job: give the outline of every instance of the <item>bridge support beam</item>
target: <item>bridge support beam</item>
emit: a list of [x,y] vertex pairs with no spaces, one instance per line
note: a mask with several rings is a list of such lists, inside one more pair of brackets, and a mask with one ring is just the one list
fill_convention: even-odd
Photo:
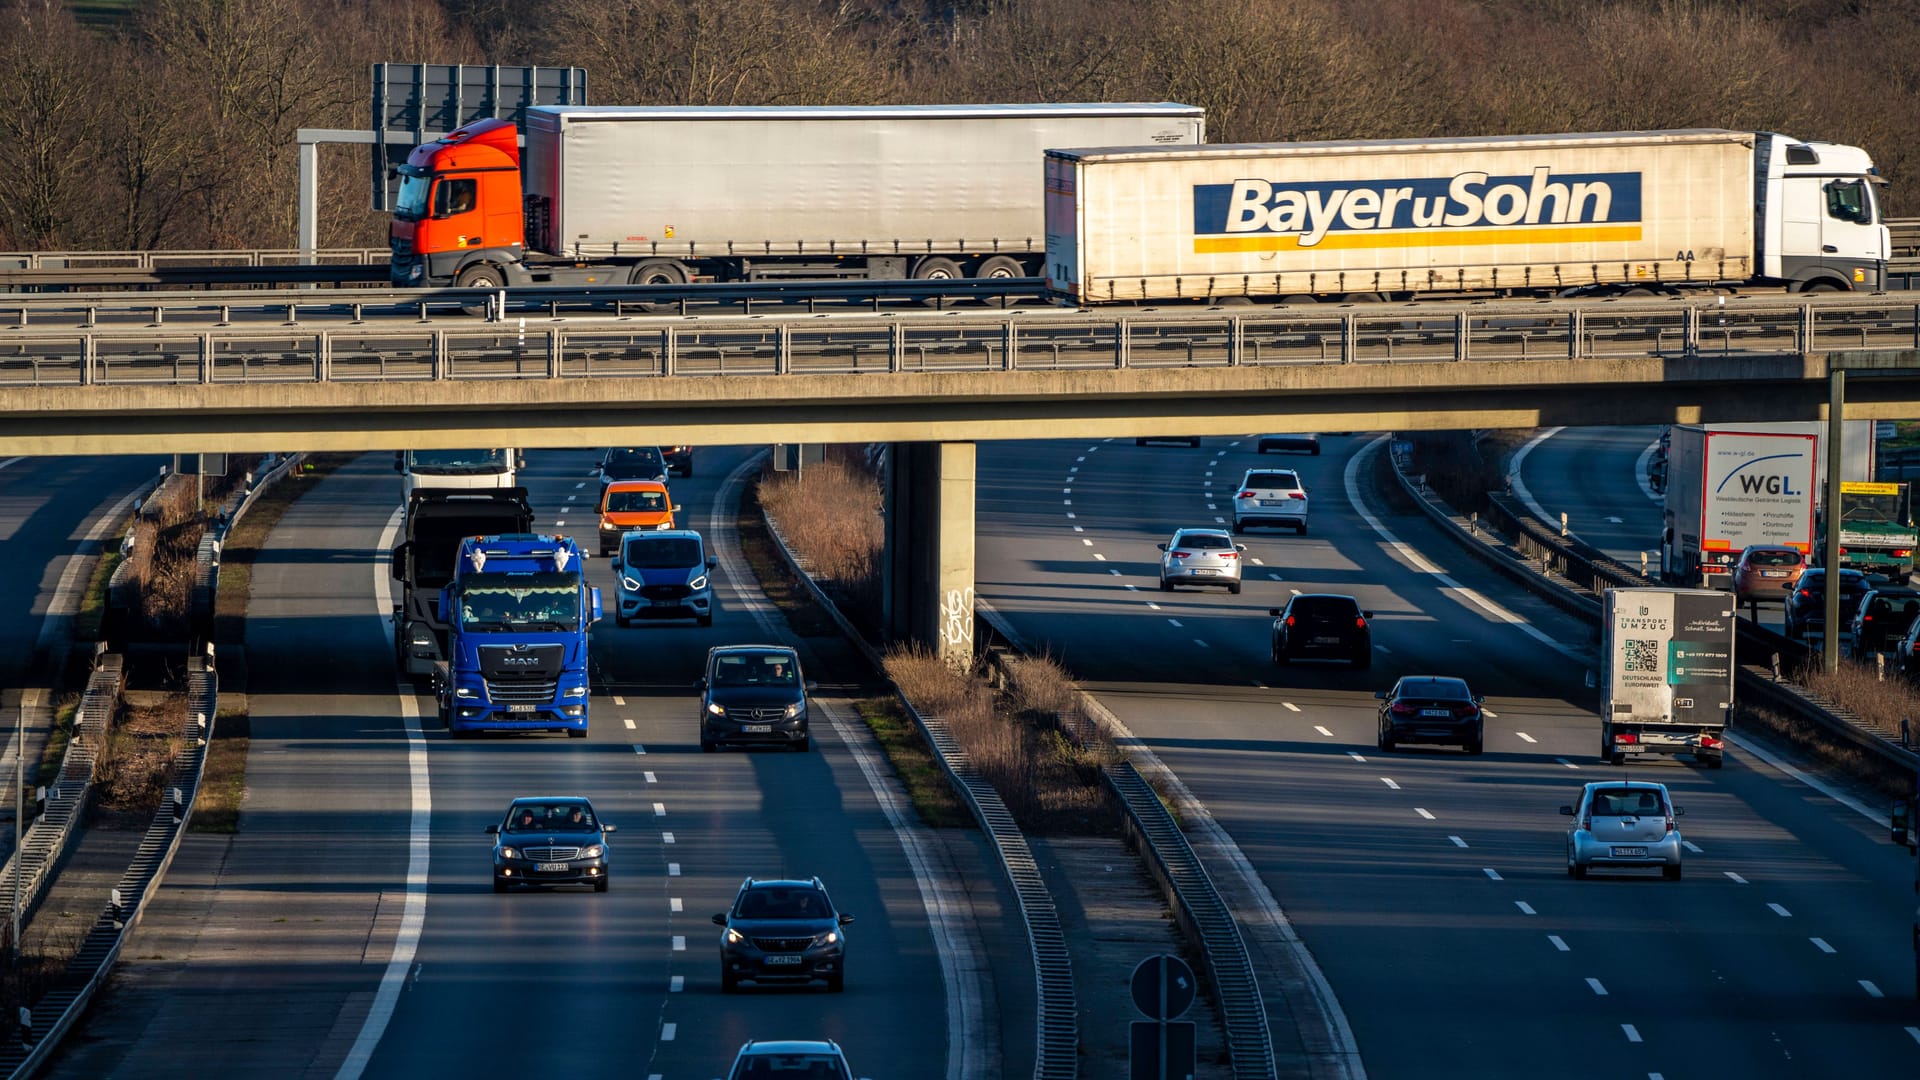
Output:
[[888,456],[884,490],[885,547],[883,569],[883,610],[887,639],[925,645],[953,665],[967,665],[973,659],[976,447],[973,442],[893,443]]

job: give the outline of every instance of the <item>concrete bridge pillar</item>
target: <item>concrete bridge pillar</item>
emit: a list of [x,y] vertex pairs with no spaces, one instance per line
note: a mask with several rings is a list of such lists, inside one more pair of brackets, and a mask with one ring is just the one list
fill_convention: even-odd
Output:
[[892,443],[885,473],[884,619],[888,640],[923,644],[957,666],[971,663],[973,652],[975,545],[975,445],[971,442]]

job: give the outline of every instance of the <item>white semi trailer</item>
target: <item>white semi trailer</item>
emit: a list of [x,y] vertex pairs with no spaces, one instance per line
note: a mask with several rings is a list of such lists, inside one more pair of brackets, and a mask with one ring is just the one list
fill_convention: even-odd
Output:
[[1799,291],[1882,289],[1891,239],[1878,211],[1878,176],[1867,153],[1859,148],[1762,132],[1681,130],[1466,138],[1048,150],[1046,163],[1047,279],[1053,291],[1080,304],[1209,298],[1364,301],[1437,295],[1615,294],[1768,283]]

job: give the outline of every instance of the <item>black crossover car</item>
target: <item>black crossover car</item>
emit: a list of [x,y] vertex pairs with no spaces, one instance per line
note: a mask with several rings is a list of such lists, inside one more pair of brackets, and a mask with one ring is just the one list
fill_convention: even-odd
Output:
[[810,748],[807,693],[814,685],[804,680],[795,649],[773,645],[739,645],[710,648],[704,677],[695,684],[703,691],[700,706],[700,746],[709,753],[727,744],[787,746],[802,752]]
[[824,979],[830,991],[838,992],[844,989],[845,963],[845,926],[854,921],[852,916],[838,913],[818,877],[807,880],[745,880],[729,911],[713,915],[713,922],[725,928],[719,945],[722,992],[733,992],[743,980],[759,983],[805,983]]
[[1374,613],[1360,609],[1356,600],[1350,596],[1333,594],[1302,594],[1294,596],[1284,608],[1269,609],[1272,616],[1271,657],[1276,666],[1297,658],[1319,658],[1348,660],[1357,668],[1370,668],[1372,655],[1369,621]]
[[494,836],[492,881],[495,892],[506,892],[512,885],[591,884],[598,892],[608,891],[610,862],[606,835],[615,832],[615,826],[600,822],[587,799],[575,796],[557,797],[526,797],[513,800],[501,824],[488,826],[486,832]]
[[1452,744],[1461,746],[1468,754],[1479,755],[1484,747],[1484,719],[1481,707],[1482,698],[1472,693],[1464,680],[1452,677],[1432,676],[1406,676],[1397,681],[1391,691],[1377,692],[1376,697],[1381,699],[1377,745],[1382,750],[1390,750],[1402,743]]
[[[1785,603],[1784,632],[1790,639],[1825,633],[1826,570],[1821,567],[1809,567],[1801,570]],[[1859,571],[1844,568],[1839,571],[1841,588],[1840,623],[1843,634],[1850,634],[1852,623],[1861,602],[1870,588],[1866,575]]]

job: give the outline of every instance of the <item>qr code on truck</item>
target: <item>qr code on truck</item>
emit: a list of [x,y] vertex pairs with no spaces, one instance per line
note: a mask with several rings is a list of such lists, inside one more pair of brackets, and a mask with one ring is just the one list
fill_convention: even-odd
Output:
[[1623,643],[1625,648],[1624,655],[1624,672],[1656,672],[1660,670],[1659,642],[1655,640],[1626,639]]

